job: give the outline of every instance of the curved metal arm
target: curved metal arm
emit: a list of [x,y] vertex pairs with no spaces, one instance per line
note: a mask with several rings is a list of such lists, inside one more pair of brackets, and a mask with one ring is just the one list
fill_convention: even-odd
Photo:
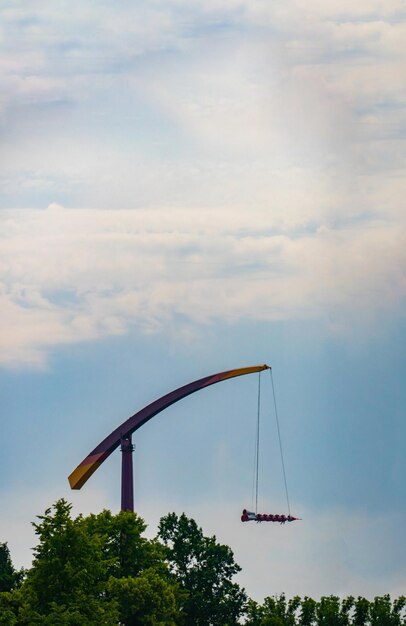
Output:
[[157,414],[176,402],[194,392],[214,384],[234,377],[262,371],[268,369],[272,369],[267,364],[262,365],[235,369],[209,376],[198,380],[181,387],[163,396],[142,409],[125,421],[101,442],[77,467],[68,477],[69,482],[72,489],[80,489],[103,462],[120,444],[121,439],[131,434]]

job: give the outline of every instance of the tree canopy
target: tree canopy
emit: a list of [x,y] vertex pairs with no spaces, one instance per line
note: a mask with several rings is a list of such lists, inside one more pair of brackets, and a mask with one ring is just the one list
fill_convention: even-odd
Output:
[[124,512],[114,515],[108,510],[96,515],[72,517],[70,504],[60,499],[53,507],[45,512],[34,525],[39,542],[34,551],[34,560],[20,588],[0,600],[8,611],[15,611],[16,624],[38,624],[91,626],[125,624],[175,624],[174,617],[177,605],[178,585],[170,576],[164,557],[164,549],[158,542],[144,538],[145,522],[134,513]]
[[368,600],[362,597],[339,598],[333,595],[314,600],[308,597],[287,599],[284,594],[266,597],[262,603],[251,600],[234,579],[240,569],[230,548],[217,542],[216,537],[207,537],[193,519],[172,512],[161,519],[157,537],[151,540],[145,537],[146,524],[136,513],[122,511],[116,515],[107,510],[95,515],[73,517],[70,504],[62,499],[44,512],[34,524],[38,540],[32,565],[27,571],[17,571],[12,563],[7,543],[0,543],[0,626],[235,626],[240,623],[249,626],[404,626],[406,599],[402,596],[393,600],[387,595]]
[[0,543],[0,592],[8,592],[10,591],[19,585],[23,577],[24,573],[23,571],[16,571],[12,563],[9,550],[7,543]]
[[406,598],[402,596],[392,601],[389,595],[376,597],[372,602],[363,597],[355,598],[351,596],[342,599],[334,595],[323,597],[316,601],[308,597],[302,599],[297,596],[288,600],[283,593],[278,596],[265,598],[264,602],[260,604],[250,600],[247,609],[247,619],[245,623],[248,626],[400,626],[404,626],[406,617],[405,612]]
[[171,574],[186,593],[181,608],[187,624],[193,624],[197,626],[219,626],[224,624],[231,625],[237,624],[240,617],[243,613],[247,598],[245,592],[231,579],[242,569],[235,563],[232,550],[228,546],[217,543],[216,537],[206,537],[193,519],[171,513],[161,519],[158,536],[163,542],[167,550],[166,556]]

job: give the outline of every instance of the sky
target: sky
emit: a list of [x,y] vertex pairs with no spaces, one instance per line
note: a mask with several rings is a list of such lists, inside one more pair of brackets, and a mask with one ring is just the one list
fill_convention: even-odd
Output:
[[[192,380],[228,369],[264,363],[272,365],[292,513],[304,519],[294,524],[240,524],[241,509],[252,506],[258,376],[253,375],[227,381],[186,398],[149,422],[135,434],[135,507],[154,536],[160,517],[173,510],[194,517],[204,531],[230,546],[243,570],[237,579],[258,601],[267,595],[399,595],[406,590],[405,372],[406,228],[406,4],[400,0],[331,0],[204,0],[97,1],[3,0],[0,9],[0,237],[0,426],[0,541],[7,541],[16,566],[29,565],[35,540],[31,522],[61,496],[73,503],[75,514],[120,509],[120,452],[113,454],[80,491],[70,491],[66,477],[109,432],[147,403]],[[264,514],[287,512],[269,375],[262,373],[259,507]]]

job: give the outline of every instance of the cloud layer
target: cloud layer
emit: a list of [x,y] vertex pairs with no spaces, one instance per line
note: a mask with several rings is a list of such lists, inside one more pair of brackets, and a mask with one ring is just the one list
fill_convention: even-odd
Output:
[[2,134],[2,237],[0,276],[3,324],[0,361],[4,364],[42,365],[51,347],[126,332],[135,325],[148,333],[162,328],[182,334],[190,325],[210,323],[214,320],[320,318],[333,320],[336,331],[343,325],[342,318],[369,318],[382,309],[396,315],[401,311],[405,292],[405,219],[404,206],[406,103],[405,15],[402,2],[323,3],[291,0],[287,3],[237,0],[183,3],[176,1],[117,5],[110,2],[71,3],[65,11],[44,0],[33,9],[18,1],[2,4],[2,38],[0,130]]
[[134,325],[146,332],[176,328],[180,334],[183,326],[210,323],[219,319],[234,322],[246,319],[270,320],[324,317],[334,311],[351,311],[360,317],[367,311],[388,310],[392,312],[400,308],[405,294],[405,247],[398,225],[377,219],[363,220],[356,224],[333,227],[317,221],[286,224],[271,213],[261,210],[194,209],[105,211],[97,210],[67,210],[52,204],[47,210],[3,211],[3,238],[0,256],[2,279],[2,322],[1,359],[3,364],[24,363],[42,364],[48,348],[69,342],[87,340],[128,331]]

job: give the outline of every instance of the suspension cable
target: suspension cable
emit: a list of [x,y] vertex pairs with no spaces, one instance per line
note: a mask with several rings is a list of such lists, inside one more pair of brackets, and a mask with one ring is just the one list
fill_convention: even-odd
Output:
[[257,478],[256,477],[257,454],[257,438],[258,440],[257,432],[258,428],[256,423],[254,437],[253,457],[252,472],[252,478],[251,501],[251,510],[254,510],[255,502],[255,495]]
[[259,478],[259,453],[260,431],[260,420],[261,398],[261,374],[259,371],[258,382],[258,388],[257,411],[257,421],[256,444],[256,450],[255,459],[256,463],[255,486],[255,513],[259,512],[258,511],[258,500]]
[[278,435],[281,460],[284,482],[286,497],[289,517],[290,515],[290,506],[285,468],[282,444],[280,430],[278,414],[276,402],[276,398],[275,393],[272,371],[270,368],[270,375],[271,379],[273,396],[276,420]]

